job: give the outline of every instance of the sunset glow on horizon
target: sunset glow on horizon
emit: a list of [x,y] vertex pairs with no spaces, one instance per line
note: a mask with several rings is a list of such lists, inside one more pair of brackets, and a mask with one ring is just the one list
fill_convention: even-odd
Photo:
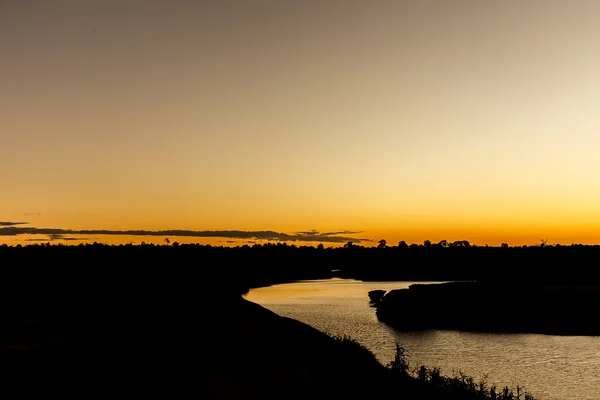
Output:
[[[305,245],[341,246],[350,239],[372,247],[382,238],[390,244],[466,240],[479,245],[535,245],[547,239],[549,243],[600,244],[600,28],[600,2],[590,1],[334,1],[84,1],[14,1],[0,3],[2,93],[0,97],[0,169],[3,177],[0,195],[0,244],[55,243],[163,243],[166,235],[82,234],[77,231],[203,231],[199,236],[168,236],[171,242],[240,245],[270,240]],[[212,237],[206,231],[275,232],[275,237],[227,233]]]

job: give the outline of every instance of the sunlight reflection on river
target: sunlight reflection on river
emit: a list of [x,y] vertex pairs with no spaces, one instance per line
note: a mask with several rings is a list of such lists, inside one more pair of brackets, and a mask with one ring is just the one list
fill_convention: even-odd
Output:
[[[369,306],[368,291],[378,289],[388,290],[406,288],[414,282],[365,282],[343,279],[333,279],[283,284],[264,288],[252,289],[245,297],[280,315],[296,319],[328,333],[336,335],[349,335],[373,351],[383,365],[393,359],[396,339],[408,352],[411,365],[439,366],[446,375],[453,375],[460,371],[479,380],[487,375],[487,382],[499,386],[523,387],[539,400],[600,399],[600,337],[539,335],[533,334],[489,334],[445,331],[399,332],[376,320],[375,309]],[[450,312],[458,305],[447,304]],[[467,313],[469,306],[462,306]]]

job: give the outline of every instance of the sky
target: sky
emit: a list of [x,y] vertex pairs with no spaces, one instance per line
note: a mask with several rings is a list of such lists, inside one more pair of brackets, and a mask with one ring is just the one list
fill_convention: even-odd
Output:
[[351,240],[370,246],[385,238],[389,243],[466,240],[480,245],[559,243],[600,244],[600,1],[509,0],[321,1],[253,0],[183,1],[123,0],[54,1],[0,0],[0,243],[103,241],[107,243],[179,241],[229,245],[269,240],[339,245]]

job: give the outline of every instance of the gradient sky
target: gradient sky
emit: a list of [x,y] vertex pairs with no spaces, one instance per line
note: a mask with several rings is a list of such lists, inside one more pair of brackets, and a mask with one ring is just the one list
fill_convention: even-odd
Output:
[[[54,1],[0,0],[0,172],[0,222],[29,222],[28,227],[82,230],[270,230],[283,233],[352,231],[351,237],[413,242],[465,239],[478,244],[538,244],[543,237],[551,243],[600,243],[600,1],[455,1],[451,0],[379,1],[276,0],[204,1]],[[28,235],[0,236],[0,244],[23,241]],[[114,235],[110,241],[131,241],[130,237]],[[226,240],[199,238],[199,242]]]

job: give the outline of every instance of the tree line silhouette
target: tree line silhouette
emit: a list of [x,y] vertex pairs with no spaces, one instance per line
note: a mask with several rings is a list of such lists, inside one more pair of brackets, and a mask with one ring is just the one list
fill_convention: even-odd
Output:
[[71,245],[45,243],[22,246],[0,245],[1,272],[8,282],[12,276],[14,282],[26,281],[30,282],[73,281],[82,278],[87,289],[102,282],[112,285],[128,281],[137,288],[146,281],[158,280],[163,283],[201,285],[203,291],[224,290],[243,292],[249,288],[295,280],[339,277],[366,280],[406,280],[429,281],[472,280],[517,284],[568,284],[573,285],[599,283],[596,260],[600,258],[600,245],[549,245],[544,241],[535,246],[476,246],[465,240],[433,243],[427,240],[420,244],[402,242],[390,247],[385,240],[380,240],[376,246],[365,246],[349,242],[342,247],[331,247],[288,244],[284,242],[247,245],[232,247],[170,242],[160,245],[142,243],[138,245],[131,244],[109,245],[100,243]]

